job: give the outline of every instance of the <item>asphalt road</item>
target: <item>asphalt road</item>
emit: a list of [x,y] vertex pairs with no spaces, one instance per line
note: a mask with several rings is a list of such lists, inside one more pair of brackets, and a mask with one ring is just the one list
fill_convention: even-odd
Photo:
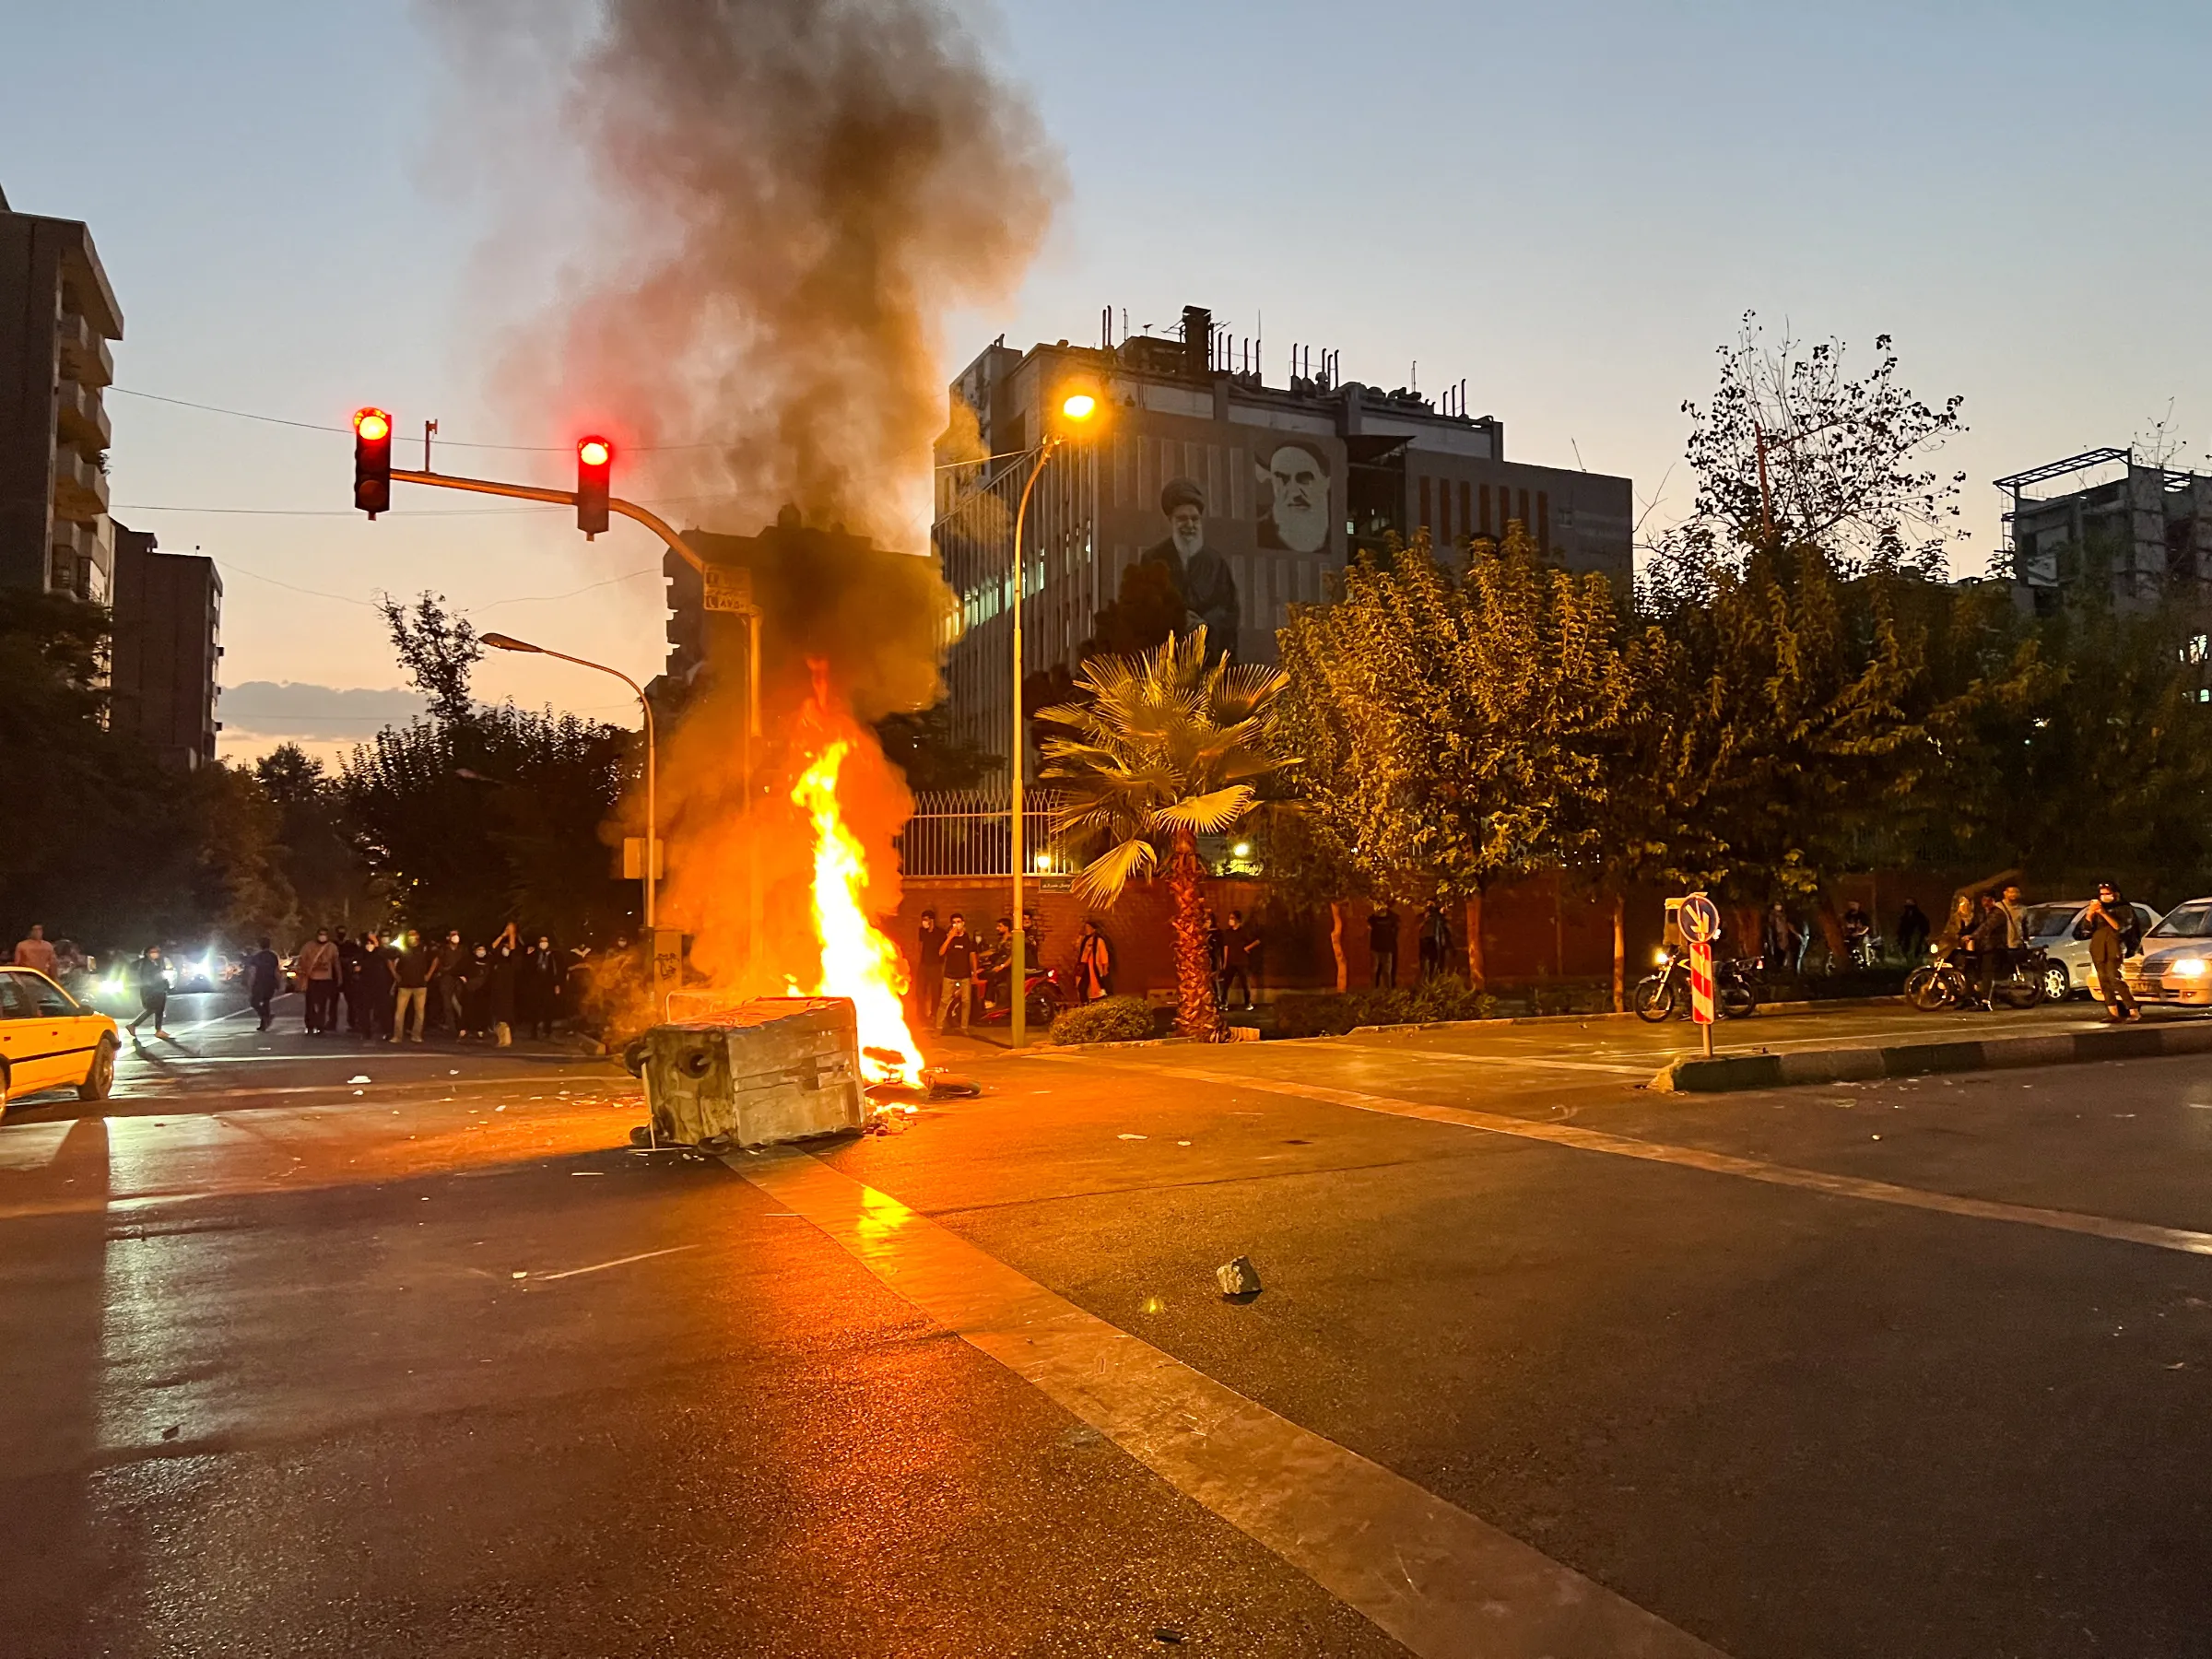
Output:
[[[107,1111],[48,1096],[0,1127],[0,1653],[46,1655],[1475,1653],[1934,1656],[2212,1653],[2212,1059],[2176,1059],[1721,1097],[1653,1096],[1637,1088],[1690,1033],[1620,1021],[1556,1022],[1277,1044],[961,1056],[986,1093],[924,1111],[905,1133],[751,1160],[630,1149],[636,1087],[608,1064],[551,1050],[382,1050],[253,1029],[215,1004],[125,1064]],[[1946,1029],[1894,1006],[1724,1026],[1723,1041],[1775,1046]],[[1259,1295],[1224,1300],[1212,1270],[1240,1253],[1258,1267]],[[2089,1018],[2079,1008],[1977,1018],[1985,1030]]]

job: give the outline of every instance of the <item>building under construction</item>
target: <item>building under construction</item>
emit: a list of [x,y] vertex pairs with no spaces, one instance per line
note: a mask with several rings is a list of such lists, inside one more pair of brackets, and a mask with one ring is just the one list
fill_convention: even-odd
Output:
[[2055,609],[2066,595],[2103,589],[2119,609],[2145,609],[2171,597],[2212,601],[2212,477],[2143,463],[2131,449],[2104,447],[1996,480],[2007,495],[2010,574],[2041,612]]

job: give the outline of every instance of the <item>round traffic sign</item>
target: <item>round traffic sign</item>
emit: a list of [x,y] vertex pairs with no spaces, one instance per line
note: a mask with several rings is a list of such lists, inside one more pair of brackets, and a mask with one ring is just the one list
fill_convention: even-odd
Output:
[[1678,912],[1680,932],[1691,943],[1711,943],[1721,935],[1721,919],[1717,908],[1704,893],[1699,892],[1688,897],[1681,902]]

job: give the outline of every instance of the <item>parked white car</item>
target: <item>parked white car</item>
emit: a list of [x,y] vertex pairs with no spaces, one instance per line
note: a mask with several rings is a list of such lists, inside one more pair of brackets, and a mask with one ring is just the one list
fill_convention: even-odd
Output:
[[[2023,933],[2030,945],[2042,948],[2046,958],[2044,992],[2047,1000],[2057,1002],[2072,995],[2095,996],[2096,985],[2086,940],[2075,937],[2075,931],[2090,900],[2034,902],[2024,907]],[[2163,919],[2160,912],[2138,902],[2134,904],[2146,935]]]
[[2183,900],[2143,938],[2141,954],[2126,960],[2123,971],[2129,989],[2139,1001],[2204,1006],[2212,1004],[2212,898]]

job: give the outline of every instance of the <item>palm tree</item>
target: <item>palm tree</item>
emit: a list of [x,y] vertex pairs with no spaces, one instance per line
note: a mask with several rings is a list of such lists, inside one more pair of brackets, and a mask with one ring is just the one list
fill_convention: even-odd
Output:
[[1206,1041],[1223,1041],[1227,1029],[1215,1000],[1197,835],[1226,831],[1245,817],[1254,805],[1254,785],[1280,762],[1269,752],[1275,707],[1288,680],[1279,668],[1208,660],[1204,627],[1137,657],[1100,657],[1086,664],[1077,687],[1085,700],[1042,709],[1038,716],[1066,730],[1043,740],[1041,774],[1064,795],[1054,830],[1103,847],[1076,877],[1077,892],[1105,908],[1116,902],[1131,878],[1157,869],[1163,845],[1171,900],[1181,1034]]

